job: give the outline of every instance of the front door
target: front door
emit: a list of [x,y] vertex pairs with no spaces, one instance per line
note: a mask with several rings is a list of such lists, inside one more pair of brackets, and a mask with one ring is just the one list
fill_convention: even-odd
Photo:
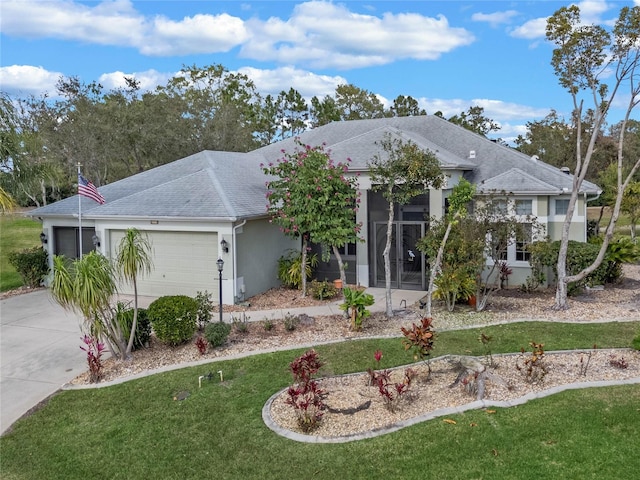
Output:
[[[391,288],[411,290],[425,290],[425,263],[424,256],[416,248],[417,241],[425,235],[426,222],[409,221],[393,222],[391,239],[390,260]],[[376,287],[385,287],[385,270],[383,254],[387,236],[387,222],[375,222],[374,229],[375,259],[374,264],[374,283]]]

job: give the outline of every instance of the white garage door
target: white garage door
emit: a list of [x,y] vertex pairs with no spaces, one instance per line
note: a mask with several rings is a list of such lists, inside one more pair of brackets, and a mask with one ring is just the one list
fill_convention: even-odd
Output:
[[[152,245],[153,268],[150,274],[144,276],[137,281],[139,295],[148,296],[182,295],[195,296],[197,292],[206,290],[216,297],[218,289],[218,275],[216,262],[218,253],[217,242],[217,235],[213,233],[200,233],[157,231],[151,231],[147,233]],[[125,232],[113,229],[110,233],[111,258],[116,258],[117,247]],[[119,285],[119,291],[124,294],[133,294],[133,287],[129,284]]]

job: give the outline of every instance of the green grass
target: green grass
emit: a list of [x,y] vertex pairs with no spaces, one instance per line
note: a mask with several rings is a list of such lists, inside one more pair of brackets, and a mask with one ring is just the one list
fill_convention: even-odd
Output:
[[23,217],[18,213],[11,215],[0,215],[0,291],[5,291],[23,286],[23,282],[20,276],[16,271],[14,267],[9,264],[8,259],[8,253],[40,245],[40,241],[39,236],[42,230],[42,226],[40,222]]
[[[640,385],[569,391],[509,409],[498,409],[494,415],[481,410],[450,416],[458,422],[454,426],[436,419],[376,438],[344,444],[301,444],[278,436],[263,424],[260,410],[271,395],[288,385],[290,377],[286,367],[303,350],[291,350],[177,370],[106,388],[63,392],[52,397],[46,407],[14,424],[13,431],[0,438],[2,479],[135,479],[140,478],[173,479],[209,478],[224,479],[375,479],[380,478],[425,479],[634,478],[640,470]],[[481,331],[494,337],[493,353],[517,351],[531,340],[545,343],[546,350],[599,347],[629,347],[640,326],[636,323],[587,324],[523,323],[461,331],[439,333],[434,354],[482,354],[482,345],[476,340]],[[401,348],[400,339],[349,341],[316,348],[326,363],[323,374],[361,371],[372,365],[375,348],[384,350],[383,368],[410,363],[410,354]],[[198,375],[223,370],[226,383],[206,382],[198,389]],[[183,401],[172,400],[176,392],[190,390],[191,396]]]

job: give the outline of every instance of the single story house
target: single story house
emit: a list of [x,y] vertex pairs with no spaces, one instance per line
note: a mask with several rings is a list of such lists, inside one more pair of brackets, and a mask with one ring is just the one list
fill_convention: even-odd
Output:
[[[207,290],[217,299],[219,288],[216,262],[220,257],[224,262],[222,277],[223,304],[237,302],[278,285],[277,262],[289,249],[300,249],[300,243],[280,232],[266,214],[266,179],[259,165],[275,161],[295,149],[295,139],[290,138],[247,153],[205,151],[98,188],[107,202],[101,205],[87,198],[75,196],[31,211],[30,215],[41,220],[48,254],[63,254],[72,258],[79,256],[78,211],[82,212],[83,251],[97,249],[107,256],[114,257],[117,245],[127,228],[134,227],[147,233],[153,245],[154,271],[139,281],[139,294],[154,296],[180,294],[192,295]],[[442,217],[452,188],[462,176],[476,185],[478,195],[507,191],[515,213],[535,215],[552,239],[559,239],[572,185],[572,177],[563,171],[455,125],[437,116],[416,116],[340,122],[336,122],[304,132],[299,138],[303,144],[324,145],[336,162],[351,158],[350,173],[359,173],[358,186],[362,194],[356,221],[363,223],[362,235],[364,242],[346,246],[343,251],[348,267],[347,281],[365,286],[385,286],[382,252],[386,238],[387,205],[380,193],[372,192],[368,164],[374,156],[384,154],[380,142],[388,135],[412,142],[436,155],[448,180],[441,190],[428,190],[408,204],[396,207],[391,259],[393,288],[426,290],[426,262],[415,248],[415,242],[425,234],[430,216]],[[571,239],[586,240],[586,204],[601,193],[596,185],[584,181],[571,228]],[[527,242],[517,241],[510,248],[506,260],[513,271],[512,284],[522,283],[530,271],[523,245]],[[338,278],[337,263],[333,260],[321,263],[316,274],[321,280]],[[121,291],[126,294],[131,288],[123,284]]]

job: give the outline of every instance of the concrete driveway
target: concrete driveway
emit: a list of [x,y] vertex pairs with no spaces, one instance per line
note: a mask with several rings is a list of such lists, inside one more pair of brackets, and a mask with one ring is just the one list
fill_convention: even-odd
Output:
[[0,432],[4,433],[11,425],[30,409],[56,391],[64,384],[87,369],[85,353],[80,350],[81,340],[81,317],[66,311],[53,301],[48,290],[39,290],[31,293],[10,297],[0,301]]

